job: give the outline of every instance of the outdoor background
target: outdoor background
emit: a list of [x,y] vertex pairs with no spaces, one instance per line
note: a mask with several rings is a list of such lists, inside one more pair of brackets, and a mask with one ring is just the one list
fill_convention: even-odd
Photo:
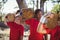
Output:
[[[51,12],[49,11],[54,12],[60,11],[60,0],[22,0],[27,4],[24,4],[28,7],[26,8],[32,8],[33,10],[38,9],[42,8],[40,9],[42,9],[44,13]],[[0,0],[0,22],[4,22],[4,18],[6,14],[11,13],[13,13],[17,11],[18,9],[19,11],[19,7],[16,0]],[[0,40],[9,40],[9,35],[10,29],[9,28],[5,28],[5,29],[0,27]],[[24,32],[24,40],[27,40],[29,35],[29,31],[30,30]],[[20,6],[22,6],[21,4]],[[3,25],[3,24],[2,23],[2,25]]]

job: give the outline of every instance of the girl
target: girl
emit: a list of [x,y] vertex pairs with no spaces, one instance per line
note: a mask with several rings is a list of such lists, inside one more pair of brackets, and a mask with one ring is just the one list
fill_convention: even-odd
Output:
[[51,13],[47,13],[49,14],[44,15],[41,19],[39,24],[38,25],[37,32],[44,34],[45,38],[45,40],[48,40],[47,35],[48,34],[49,34],[51,38],[49,39],[52,40],[57,40],[55,36],[54,36],[56,32],[56,30],[55,30],[57,26],[57,15]]
[[38,22],[39,24],[39,19],[41,18],[42,14],[42,13],[41,9],[36,9],[35,12],[35,17],[25,21],[25,23],[29,25],[30,27],[30,31],[29,40],[43,40],[43,35],[38,33],[36,30],[37,30]]

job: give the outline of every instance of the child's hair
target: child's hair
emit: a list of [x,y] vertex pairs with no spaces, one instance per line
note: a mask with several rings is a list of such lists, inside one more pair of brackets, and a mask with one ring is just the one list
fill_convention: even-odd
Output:
[[17,10],[16,15],[15,13],[15,18],[20,17],[18,16],[23,16],[21,15],[22,11],[21,10]]
[[21,10],[17,10],[16,14],[18,14],[20,11]]
[[42,10],[40,9],[36,9],[35,11],[34,18],[37,18],[37,14],[40,12],[42,12]]
[[12,13],[8,13],[5,18],[9,21],[12,22],[16,21],[15,20],[15,15]]
[[48,20],[47,24],[46,24],[48,28],[53,29],[55,28],[57,24],[57,20],[58,16],[56,13],[52,13],[54,16],[52,18],[48,18]]
[[9,13],[4,17],[7,18],[8,18],[9,15],[13,15],[15,18],[15,15],[11,13]]
[[33,14],[33,10],[29,8],[27,9],[22,9],[22,13],[24,13],[22,15],[23,19],[29,19],[33,17],[34,15]]
[[58,17],[58,21],[60,21],[60,11],[57,11]]

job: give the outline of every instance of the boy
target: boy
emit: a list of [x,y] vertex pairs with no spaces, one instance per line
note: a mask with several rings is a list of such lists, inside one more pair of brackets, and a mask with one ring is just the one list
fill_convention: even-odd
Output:
[[10,13],[10,14],[7,15],[5,19],[6,19],[5,24],[7,24],[10,28],[10,40],[23,40],[23,33],[24,29],[22,25],[21,26],[22,16],[21,18],[20,14],[16,14],[16,15]]

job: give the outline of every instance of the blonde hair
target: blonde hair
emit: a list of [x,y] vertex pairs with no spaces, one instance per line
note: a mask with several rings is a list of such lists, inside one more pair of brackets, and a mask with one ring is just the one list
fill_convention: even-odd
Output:
[[52,14],[54,15],[53,18],[47,18],[48,20],[47,24],[46,24],[48,28],[53,29],[56,27],[57,23],[58,15],[56,14]]
[[6,16],[6,18],[10,21],[14,21],[15,19],[15,15],[12,13],[8,13]]
[[22,9],[22,14],[23,12],[22,16],[23,18],[28,19],[32,18],[33,16],[33,10],[29,8],[27,9]]

